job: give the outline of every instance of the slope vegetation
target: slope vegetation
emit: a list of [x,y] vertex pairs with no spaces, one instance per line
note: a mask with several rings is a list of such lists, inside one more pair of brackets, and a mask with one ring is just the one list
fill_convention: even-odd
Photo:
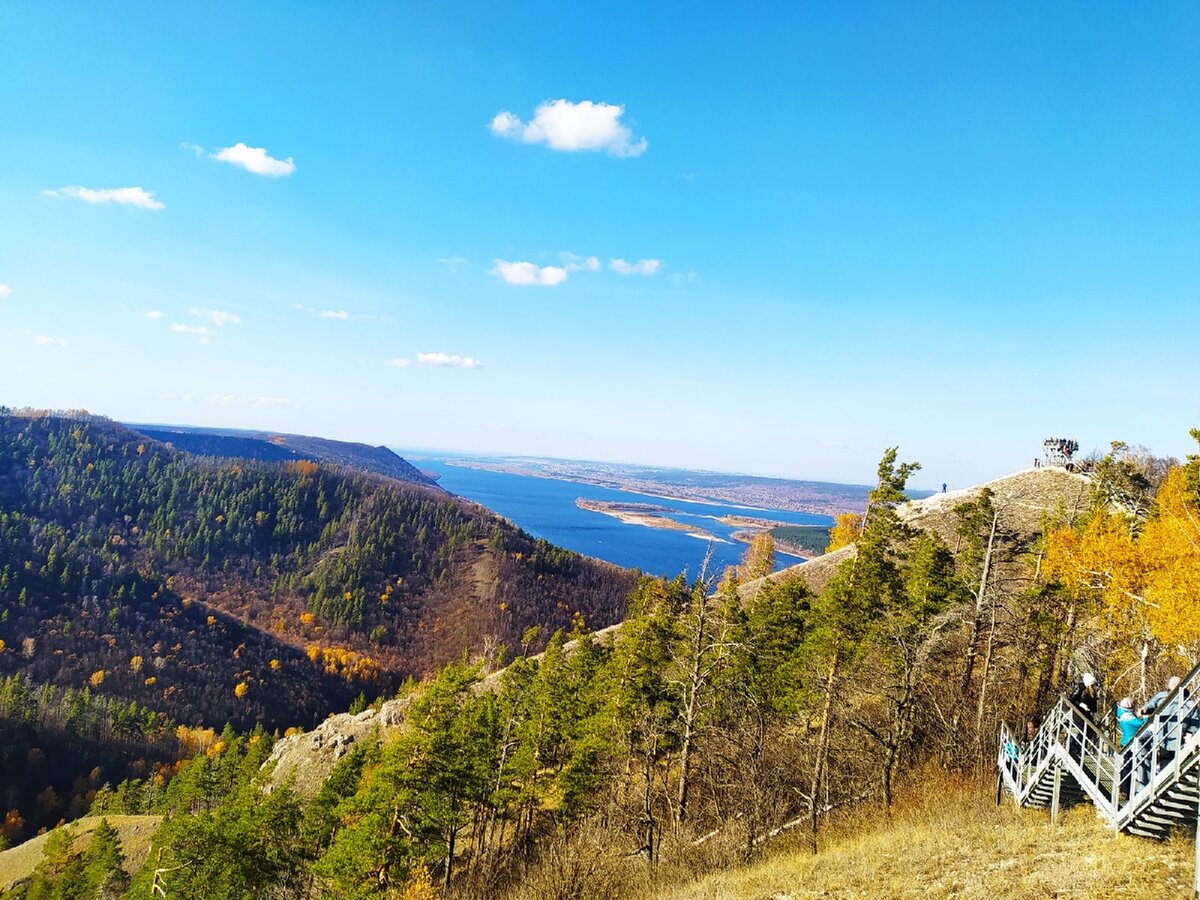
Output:
[[406,675],[425,673],[467,651],[518,645],[528,627],[566,628],[577,615],[598,626],[620,620],[633,574],[538,541],[483,509],[432,488],[302,460],[273,463],[200,458],[172,449],[106,419],[0,415],[0,673],[23,673],[39,682],[81,687],[131,699],[190,723],[286,726],[312,723],[364,691],[370,696],[387,691]]
[[933,772],[923,781],[921,793],[905,797],[890,823],[857,823],[842,827],[845,832],[814,856],[808,849],[785,850],[753,866],[715,874],[698,882],[645,894],[658,900],[797,900],[820,897],[951,898],[989,900],[1024,898],[1187,898],[1192,896],[1193,847],[1186,834],[1165,844],[1112,834],[1087,803],[1070,810],[1052,827],[1045,813],[1018,810],[1009,800],[997,808],[988,785],[968,781],[957,783]]

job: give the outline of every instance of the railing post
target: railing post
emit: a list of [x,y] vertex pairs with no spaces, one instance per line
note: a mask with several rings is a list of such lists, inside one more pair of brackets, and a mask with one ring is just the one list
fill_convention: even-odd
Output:
[[1120,777],[1121,759],[1120,750],[1116,755],[1111,757],[1111,798],[1114,828],[1119,832],[1120,806]]
[[1196,855],[1194,874],[1194,896],[1195,900],[1200,900],[1200,804],[1198,804],[1196,841],[1195,849]]
[[1053,788],[1051,808],[1051,824],[1057,823],[1059,813],[1060,797],[1062,774],[1062,765],[1056,762],[1054,771]]

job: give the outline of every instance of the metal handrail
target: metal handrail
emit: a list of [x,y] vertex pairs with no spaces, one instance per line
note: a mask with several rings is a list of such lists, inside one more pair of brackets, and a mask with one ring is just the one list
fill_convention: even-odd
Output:
[[1018,741],[1006,723],[1001,722],[997,762],[1003,784],[1022,806],[1054,766],[1067,770],[1112,825],[1121,831],[1137,823],[1138,817],[1200,762],[1200,710],[1194,688],[1200,688],[1200,665],[1194,668],[1151,714],[1123,748],[1110,743],[1092,718],[1062,696],[1048,712],[1031,741],[1025,743]]

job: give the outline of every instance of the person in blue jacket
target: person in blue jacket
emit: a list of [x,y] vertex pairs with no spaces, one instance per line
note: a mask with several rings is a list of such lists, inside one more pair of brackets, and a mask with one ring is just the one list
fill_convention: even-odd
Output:
[[1145,718],[1137,716],[1134,711],[1132,698],[1127,696],[1121,699],[1115,710],[1115,716],[1121,732],[1120,744],[1121,748],[1125,747],[1145,722]]
[[[1120,700],[1115,709],[1115,717],[1121,733],[1120,742],[1120,747],[1124,750],[1147,719],[1136,716],[1133,707],[1133,699],[1127,696]],[[1122,754],[1122,762],[1120,791],[1123,796],[1129,796],[1134,752]]]

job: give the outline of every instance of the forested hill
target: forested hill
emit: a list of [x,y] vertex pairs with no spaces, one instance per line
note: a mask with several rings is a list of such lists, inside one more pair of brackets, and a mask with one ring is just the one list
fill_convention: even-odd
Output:
[[519,645],[526,629],[539,624],[545,634],[579,619],[598,627],[620,620],[635,574],[535,540],[482,508],[429,488],[304,460],[277,462],[200,458],[148,438],[110,420],[89,416],[15,415],[0,411],[0,674],[22,673],[37,682],[82,688],[138,702],[187,723],[287,726],[312,722],[348,705],[355,695],[386,693],[406,675],[427,672],[467,651]]
[[170,425],[147,425],[129,424],[130,428],[145,436],[199,456],[238,458],[266,461],[291,461],[304,460],[352,467],[414,484],[432,486],[436,483],[387,447],[290,434]]

